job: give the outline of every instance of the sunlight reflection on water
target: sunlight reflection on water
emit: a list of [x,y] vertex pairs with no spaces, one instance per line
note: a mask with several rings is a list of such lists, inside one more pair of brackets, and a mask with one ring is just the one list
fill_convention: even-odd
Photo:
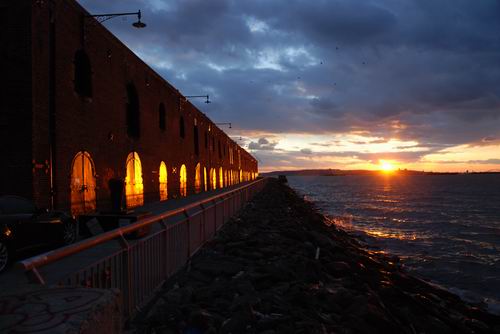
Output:
[[378,247],[381,251],[400,256],[405,267],[411,272],[445,287],[474,302],[483,301],[488,302],[495,313],[500,313],[500,195],[500,175],[408,176],[394,175],[326,177],[288,177],[289,184],[307,199],[314,202],[334,224],[361,236],[370,247]]

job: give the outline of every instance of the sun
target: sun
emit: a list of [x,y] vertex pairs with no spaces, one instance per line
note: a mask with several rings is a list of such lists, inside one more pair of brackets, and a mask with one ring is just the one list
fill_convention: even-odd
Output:
[[383,171],[384,172],[391,172],[395,170],[396,169],[395,165],[391,162],[386,160],[379,160],[379,170]]

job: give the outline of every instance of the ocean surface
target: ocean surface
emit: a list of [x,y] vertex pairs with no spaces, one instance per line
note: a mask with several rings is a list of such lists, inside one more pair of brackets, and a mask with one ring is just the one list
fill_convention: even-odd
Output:
[[413,274],[443,287],[459,295],[465,300],[487,305],[490,312],[500,314],[500,174],[424,175],[413,176],[381,173],[380,175],[358,176],[288,176],[289,185],[308,200],[315,202],[317,207],[329,218],[343,228],[363,238],[369,248],[399,256],[405,268]]

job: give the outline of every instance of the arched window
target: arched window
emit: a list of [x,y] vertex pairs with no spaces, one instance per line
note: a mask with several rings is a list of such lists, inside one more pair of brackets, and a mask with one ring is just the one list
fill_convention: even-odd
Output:
[[195,193],[199,193],[201,190],[201,167],[200,163],[198,163],[195,168]]
[[204,136],[205,144],[204,142],[205,149],[208,149],[208,134],[206,130]]
[[92,97],[92,71],[90,61],[88,56],[84,50],[79,50],[75,53],[74,60],[74,89],[76,93],[83,97],[90,98]]
[[222,188],[224,187],[224,180],[223,169],[221,166],[219,169],[219,187]]
[[224,172],[224,184],[226,187],[229,186],[228,179],[228,172],[226,169]]
[[159,187],[160,201],[163,201],[168,199],[168,182],[167,169],[166,164],[162,161],[160,165],[159,172]]
[[243,173],[241,169],[239,171],[239,181],[240,183],[243,182]]
[[126,85],[127,97],[127,104],[126,108],[127,132],[128,136],[136,139],[140,137],[140,108],[139,97],[135,86],[132,82]]
[[187,173],[186,166],[183,164],[180,169],[180,196],[182,197],[186,197],[187,195]]
[[166,129],[166,112],[165,107],[163,103],[160,103],[159,107],[158,116],[159,124],[159,128],[161,131],[165,131]]
[[222,155],[221,146],[220,140],[218,140],[218,153],[219,159],[222,159]]
[[179,120],[179,130],[180,136],[181,138],[185,138],[185,128],[184,119],[182,115]]
[[126,204],[128,208],[144,205],[144,200],[143,195],[144,191],[141,160],[136,152],[132,152],[127,156],[126,167],[125,189],[126,195]]
[[71,191],[71,213],[75,216],[96,210],[96,183],[94,163],[89,153],[84,151],[81,151],[76,154],[72,162],[70,187]]
[[198,131],[198,127],[196,123],[196,121],[194,127],[193,131],[194,147],[194,151],[196,155],[199,155],[199,144]]
[[211,188],[212,190],[216,190],[217,188],[217,174],[215,169],[211,167],[210,172]]
[[206,167],[204,167],[204,176],[203,174],[204,178],[204,190],[205,192],[208,191],[208,186],[207,171]]

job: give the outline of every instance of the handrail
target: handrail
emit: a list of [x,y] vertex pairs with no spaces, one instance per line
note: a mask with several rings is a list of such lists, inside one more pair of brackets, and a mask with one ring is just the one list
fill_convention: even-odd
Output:
[[176,215],[198,206],[221,198],[248,188],[260,182],[264,182],[264,177],[253,181],[235,189],[226,191],[220,194],[214,195],[202,200],[197,201],[179,208],[170,210],[163,213],[143,218],[127,226],[121,227],[67,246],[41,254],[19,262],[18,265],[26,271],[32,270],[38,267],[52,263],[60,259],[80,252],[116,238],[121,238],[126,234],[133,232],[152,224],[165,219],[170,218]]

